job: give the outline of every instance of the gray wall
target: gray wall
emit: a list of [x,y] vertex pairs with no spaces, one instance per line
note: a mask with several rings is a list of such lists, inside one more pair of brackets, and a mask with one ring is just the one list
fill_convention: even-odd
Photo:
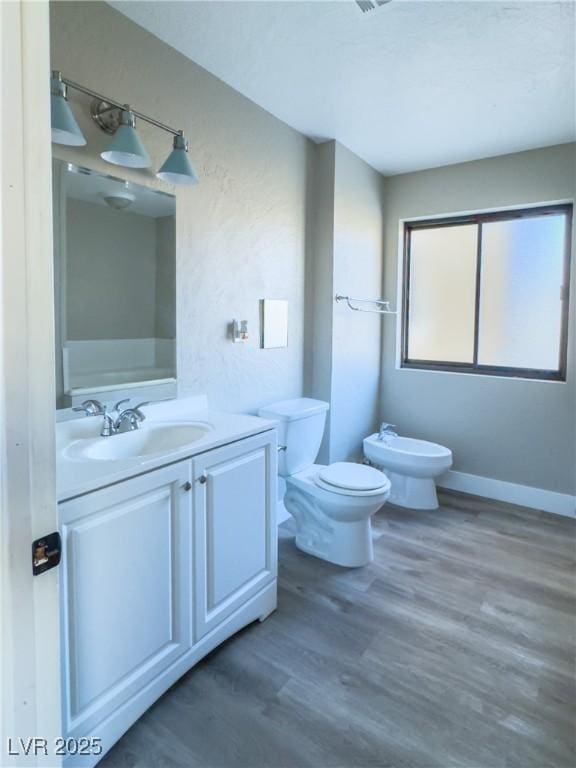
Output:
[[331,403],[320,459],[327,462],[356,458],[361,455],[362,439],[375,429],[378,417],[380,366],[381,318],[374,314],[353,312],[345,304],[335,304],[334,297],[336,293],[352,296],[378,298],[382,281],[383,223],[383,178],[355,155],[336,142],[332,141],[318,146],[314,220],[316,224],[312,266],[308,271],[308,290],[310,311],[313,321],[307,358],[310,362],[310,376],[307,380],[307,393]]
[[[333,274],[334,262],[334,194],[335,172],[335,142],[331,141],[315,146],[315,165],[314,184],[311,193],[311,217],[313,224],[306,274],[306,304],[308,320],[306,339],[306,363],[305,392],[307,396],[331,402],[332,392],[332,347],[334,296]],[[332,413],[329,412],[319,456],[320,461],[329,462],[331,433],[330,425]]]
[[[336,144],[336,162],[334,204],[334,293],[356,297],[379,298],[382,280],[383,228],[383,177],[342,145]],[[334,304],[333,317],[333,351],[331,441],[331,462],[361,456],[363,438],[375,429],[378,418],[380,376],[380,354],[382,318],[378,314],[354,312],[343,303]],[[374,310],[375,305],[363,305]]]
[[117,211],[104,206],[68,198],[67,202],[66,287],[67,340],[153,338],[156,334],[156,283],[157,261],[156,220],[126,211]]
[[155,334],[156,338],[171,339],[176,339],[176,261],[174,255],[176,251],[176,245],[175,216],[169,216],[156,219],[156,246],[157,250],[156,267],[156,301]]
[[[576,492],[576,419],[574,306],[576,295],[573,264],[572,272],[569,367],[567,383],[546,382],[472,375],[395,369],[396,331],[394,321],[385,322],[382,370],[383,376],[381,417],[398,425],[402,433],[439,442],[453,449],[456,470],[497,479],[568,493]],[[568,199],[575,197],[576,153],[573,144],[553,147],[387,178],[384,294],[396,301],[399,230],[400,219]]]
[[[274,400],[303,394],[304,284],[306,239],[306,206],[309,164],[314,149],[308,140],[100,1],[51,3],[51,67],[61,69],[67,77],[133,105],[140,110],[184,130],[190,142],[190,155],[199,172],[200,184],[192,188],[177,188],[177,321],[179,394],[207,393],[214,406],[244,412]],[[55,147],[56,156],[109,173],[111,167],[98,157],[109,140],[89,119],[89,99],[72,93],[70,101],[88,142],[85,148]],[[259,299],[280,298],[289,300],[289,345],[286,349],[264,350],[259,349]],[[155,179],[154,174],[171,149],[170,136],[141,122],[137,126],[153,162],[150,171],[141,172],[115,168],[125,178],[173,193],[175,189]],[[251,338],[246,344],[233,344],[227,337],[227,325],[234,319],[248,319]]]

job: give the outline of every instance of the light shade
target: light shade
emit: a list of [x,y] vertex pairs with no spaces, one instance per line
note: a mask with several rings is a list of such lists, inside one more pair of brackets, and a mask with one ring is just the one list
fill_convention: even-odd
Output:
[[86,140],[73,114],[67,101],[67,89],[65,83],[62,81],[60,72],[53,72],[51,80],[51,124],[52,142],[59,144],[73,146],[82,146],[86,144]]
[[108,149],[101,153],[101,157],[108,162],[117,165],[134,168],[145,168],[150,166],[150,159],[146,150],[135,128],[135,118],[132,112],[126,109],[121,111],[120,118],[120,124]]
[[188,157],[188,144],[183,135],[181,133],[174,136],[173,149],[168,157],[156,175],[161,180],[174,184],[181,184],[190,185],[198,183],[198,176]]
[[105,193],[102,196],[107,205],[112,209],[119,210],[126,208],[133,204],[136,198],[134,194],[124,190],[120,191],[117,191]]

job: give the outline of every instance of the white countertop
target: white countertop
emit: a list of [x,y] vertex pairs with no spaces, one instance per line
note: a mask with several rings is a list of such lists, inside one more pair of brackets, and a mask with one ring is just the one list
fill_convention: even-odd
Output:
[[[277,422],[253,416],[210,410],[205,395],[156,403],[142,409],[146,417],[146,423],[179,422],[200,422],[210,425],[211,429],[197,441],[186,446],[160,454],[102,461],[69,458],[65,453],[75,440],[98,435],[103,416],[82,417],[77,419],[57,422],[56,427],[57,469],[57,500],[63,501],[195,455],[234,441],[275,428]],[[116,436],[110,436],[102,440],[114,440]]]

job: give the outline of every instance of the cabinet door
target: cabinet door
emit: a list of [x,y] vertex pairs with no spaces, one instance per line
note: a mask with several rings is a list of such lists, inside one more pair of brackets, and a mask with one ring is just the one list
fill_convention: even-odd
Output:
[[195,602],[197,638],[209,632],[244,603],[276,578],[277,562],[276,497],[277,476],[276,433],[272,431],[213,450],[193,459],[196,597]]
[[191,533],[192,493],[186,491],[191,479],[191,462],[185,461],[61,504],[60,509],[64,552],[62,572],[62,609],[65,729],[67,734],[84,734],[168,667],[191,646]]

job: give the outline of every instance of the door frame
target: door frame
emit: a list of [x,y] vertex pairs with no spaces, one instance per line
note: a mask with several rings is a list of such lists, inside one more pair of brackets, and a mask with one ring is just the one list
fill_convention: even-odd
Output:
[[[15,0],[0,3],[1,92],[0,286],[0,750],[0,766],[28,765],[59,766],[59,759],[54,754],[54,738],[60,735],[61,719],[58,584],[58,568],[33,578],[31,563],[31,541],[58,528],[55,482],[55,444],[54,321],[49,76],[50,69],[49,12],[47,0]],[[36,755],[23,756],[16,739],[45,738],[47,756],[39,743]],[[7,741],[10,736],[18,754],[10,756]]]

